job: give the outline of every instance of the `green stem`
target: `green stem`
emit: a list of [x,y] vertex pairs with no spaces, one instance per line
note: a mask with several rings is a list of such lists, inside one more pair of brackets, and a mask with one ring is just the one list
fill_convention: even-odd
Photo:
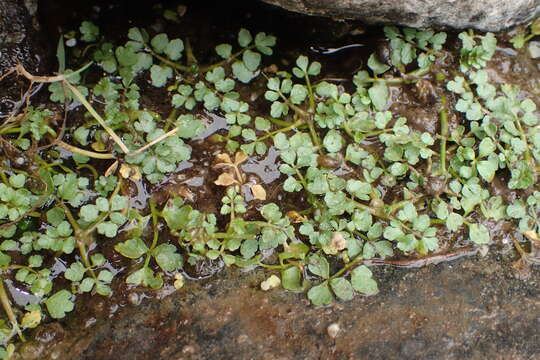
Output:
[[81,259],[82,259],[85,266],[89,271],[91,275],[94,280],[97,280],[97,277],[95,273],[89,260],[86,245],[85,243],[86,239],[78,239],[77,241],[77,245]]
[[150,201],[150,206],[153,228],[153,238],[151,247],[147,254],[146,258],[145,259],[144,267],[148,267],[151,257],[151,255],[154,249],[157,245],[158,240],[159,236],[158,227],[158,219],[159,213],[157,209],[154,201]]
[[347,198],[354,203],[356,207],[368,212],[372,215],[383,220],[389,221],[390,219],[389,217],[383,214],[378,210],[377,209],[370,206],[362,203],[352,198]]
[[169,130],[170,126],[174,126],[174,121],[178,114],[178,109],[174,108],[173,108],[169,114],[169,116],[167,117],[165,125],[163,129],[166,133]]
[[99,176],[96,169],[91,165],[89,164],[79,164],[81,165],[77,165],[77,169],[79,170],[83,168],[85,168],[89,170],[96,181],[99,177]]
[[445,95],[441,99],[441,108],[439,113],[441,130],[440,151],[440,174],[442,175],[446,174],[446,150],[448,131],[448,116],[446,108],[446,103],[447,101]]
[[18,133],[22,130],[21,129],[20,127],[6,127],[2,129],[0,129],[0,134],[9,134]]
[[168,65],[179,71],[184,72],[192,72],[192,68],[188,66],[181,65],[174,62],[156,53],[148,46],[146,47],[147,51],[149,51],[152,56],[159,60],[167,65]]
[[286,132],[298,127],[299,126],[304,123],[302,122],[304,121],[296,121],[295,123],[291,124],[288,126],[269,133],[257,139],[258,142],[263,141],[274,136],[279,133]]
[[9,185],[10,184],[8,179],[3,169],[1,170],[0,171],[0,177],[3,183],[7,185]]
[[5,312],[14,329],[15,329],[18,334],[21,341],[25,342],[25,338],[20,328],[16,317],[13,311],[13,309],[4,285],[4,279],[0,276],[0,301]]
[[316,131],[313,120],[313,116],[309,115],[306,120],[306,121],[308,125],[311,137],[319,153],[322,155],[322,151],[321,142],[319,137]]
[[306,81],[306,85],[308,89],[309,99],[310,109],[310,113],[313,113],[315,110],[315,99],[313,93],[313,88],[311,84],[309,76],[306,71],[304,74]]
[[291,122],[278,119],[277,118],[269,117],[269,121],[278,126],[282,127],[286,127],[292,124]]
[[358,265],[364,261],[364,259],[362,255],[357,255],[352,261],[347,264],[337,272],[334,275],[330,276],[328,280],[331,280],[339,277],[345,273],[350,269]]
[[264,268],[275,270],[283,270],[289,268],[293,266],[293,264],[287,263],[289,264],[279,265],[274,265],[266,264],[259,262],[258,265]]
[[255,48],[255,44],[253,44],[231,55],[229,58],[214,64],[200,68],[200,72],[207,72],[212,70],[217,67],[219,67],[231,62],[237,58],[241,55],[247,50],[251,50],[251,49]]
[[526,147],[525,152],[525,159],[529,165],[530,167],[531,163],[532,157],[530,150],[530,147],[525,135],[520,119],[516,117],[514,120],[519,131],[521,140],[525,143]]
[[212,238],[217,239],[251,239],[255,238],[255,235],[241,235],[237,234],[221,233],[215,233],[211,235]]

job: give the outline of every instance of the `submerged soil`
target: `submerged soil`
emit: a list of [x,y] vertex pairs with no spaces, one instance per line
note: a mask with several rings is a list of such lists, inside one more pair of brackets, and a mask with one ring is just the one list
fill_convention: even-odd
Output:
[[[259,286],[269,273],[261,271],[243,272],[224,268],[222,264],[209,262],[186,270],[187,284],[178,291],[170,285],[158,291],[127,287],[120,278],[111,298],[82,296],[78,298],[75,312],[62,321],[48,323],[34,330],[33,340],[19,347],[19,359],[389,359],[540,359],[540,270],[517,261],[503,224],[494,224],[490,230],[497,243],[486,257],[478,254],[450,262],[414,269],[394,267],[371,267],[379,283],[380,294],[369,297],[357,297],[349,302],[334,302],[331,306],[315,308],[309,304],[304,293],[291,293],[278,288],[264,293]],[[303,53],[321,62],[327,78],[350,77],[366,60],[368,55],[376,49],[383,58],[385,49],[380,45],[381,29],[364,27],[355,22],[339,22],[287,13],[263,4],[241,1],[218,5],[204,1],[188,5],[187,12],[174,30],[190,38],[199,59],[207,58],[216,44],[232,40],[240,27],[272,33],[279,38],[280,67]],[[163,18],[147,16],[162,10],[149,8],[148,2],[116,2],[94,1],[93,5],[56,1],[41,7],[41,22],[53,39],[87,19],[97,22],[107,36],[123,36],[131,26],[151,26],[161,30],[165,25]],[[215,212],[224,191],[213,185],[216,176],[210,169],[216,150],[203,138],[193,144],[194,160],[181,175],[160,188],[146,188],[141,184],[133,184],[134,205],[144,209],[149,194],[167,193],[179,192],[197,208],[209,212]],[[512,35],[504,34],[499,37],[500,47],[487,69],[495,82],[520,85],[525,95],[537,102],[540,78],[539,62],[523,51],[517,52],[503,41]],[[438,132],[439,94],[430,81],[392,88],[392,111],[408,118],[416,131]],[[282,197],[275,153],[270,152],[267,158],[251,158],[242,168],[256,182],[268,184],[269,200],[281,200],[284,206],[303,200]],[[144,93],[144,105],[165,115],[170,109],[162,93]],[[494,181],[491,192],[510,199],[518,196]],[[109,251],[114,266],[128,274],[127,262],[114,254],[111,244]],[[219,132],[224,120],[213,114],[205,114],[214,132]],[[456,54],[450,52],[437,65],[444,74],[445,63],[455,61]],[[339,332],[330,336],[327,329],[332,324],[338,324]],[[178,3],[166,2],[164,7],[173,8]],[[458,121],[450,117],[450,131]],[[265,90],[253,88],[254,95]],[[18,289],[9,287],[13,296]]]
[[[310,306],[303,293],[297,294],[277,289],[265,293],[258,287],[265,274],[259,271],[247,274],[236,271],[226,271],[213,278],[192,283],[162,299],[145,300],[139,305],[125,305],[113,314],[101,313],[98,319],[88,319],[83,309],[78,310],[77,320],[69,320],[67,324],[53,323],[39,329],[38,340],[21,348],[22,358],[32,359],[222,359],[537,359],[540,355],[540,306],[539,269],[532,269],[523,281],[515,277],[509,263],[498,256],[476,257],[415,269],[380,267],[373,270],[379,281],[381,291],[378,295],[366,298],[358,297],[347,303],[336,302],[329,307],[317,308]],[[326,331],[331,324],[338,324],[340,330],[334,339]]]

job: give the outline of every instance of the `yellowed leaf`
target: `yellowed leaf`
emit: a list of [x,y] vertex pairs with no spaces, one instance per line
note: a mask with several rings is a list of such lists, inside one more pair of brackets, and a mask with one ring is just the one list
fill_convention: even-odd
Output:
[[91,144],[91,148],[95,151],[100,152],[102,152],[106,150],[105,144],[103,142],[99,141],[100,142],[94,142]]
[[531,230],[527,231],[524,231],[523,234],[530,240],[534,242],[540,242],[540,239],[538,235],[535,231]]
[[141,180],[142,176],[138,168],[134,166],[132,166],[125,164],[121,164],[119,172],[120,174],[123,178],[128,179],[128,178],[134,181],[138,181]]
[[266,200],[266,192],[262,185],[258,184],[255,184],[250,187],[254,198],[258,200]]
[[175,289],[179,289],[183,287],[184,285],[184,278],[182,274],[178,273],[174,275],[175,280],[173,284],[173,287],[174,285]]
[[307,221],[308,220],[307,217],[302,215],[296,211],[292,210],[286,213],[286,215],[290,220],[293,223],[302,223]]
[[222,186],[228,186],[236,184],[238,184],[238,181],[230,174],[227,172],[223,172],[214,183],[217,185]]
[[26,328],[33,328],[37,327],[40,323],[42,318],[41,312],[38,310],[32,310],[32,311],[25,313],[21,321],[21,327]]
[[125,164],[122,164],[120,167],[119,174],[120,172],[121,177],[126,179],[129,178],[131,171],[131,167]]

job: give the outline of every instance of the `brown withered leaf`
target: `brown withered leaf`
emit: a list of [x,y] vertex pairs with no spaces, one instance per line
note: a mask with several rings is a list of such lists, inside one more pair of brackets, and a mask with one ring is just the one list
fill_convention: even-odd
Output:
[[341,232],[334,232],[333,235],[330,246],[338,250],[339,251],[343,250],[347,247],[347,243]]
[[234,164],[237,166],[241,164],[247,160],[248,159],[248,155],[243,152],[240,151],[235,154],[235,159]]
[[293,223],[302,223],[307,221],[308,220],[306,216],[302,215],[296,211],[292,210],[286,213],[286,215],[290,220]]
[[238,184],[238,181],[229,173],[227,172],[223,172],[217,179],[214,183],[219,186],[228,186]]
[[266,200],[266,191],[263,186],[259,184],[254,184],[256,185],[251,185],[250,188],[254,198],[258,200]]
[[111,175],[116,172],[119,163],[117,159],[113,164],[112,163],[106,171],[105,171],[104,175],[105,177],[109,177]]
[[232,164],[232,161],[230,157],[227,153],[221,153],[216,156],[216,161],[217,159],[218,164],[223,163],[228,164]]

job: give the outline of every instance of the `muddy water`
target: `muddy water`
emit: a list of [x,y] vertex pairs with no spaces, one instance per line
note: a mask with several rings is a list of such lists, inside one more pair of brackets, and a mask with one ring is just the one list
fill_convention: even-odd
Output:
[[[49,323],[33,331],[35,340],[20,347],[20,359],[391,359],[540,359],[540,271],[515,262],[516,256],[507,241],[504,224],[493,224],[492,231],[498,243],[486,258],[479,255],[417,269],[373,267],[381,293],[372,297],[357,297],[349,303],[336,302],[325,308],[312,308],[303,293],[297,294],[281,290],[261,291],[258,285],[269,273],[225,270],[222,263],[209,261],[187,269],[185,274],[190,280],[180,291],[168,286],[158,292],[126,286],[118,278],[112,298],[79,296],[75,312],[62,321]],[[95,20],[108,37],[123,36],[131,26],[146,26],[191,38],[196,56],[202,61],[211,57],[213,46],[225,41],[233,42],[239,27],[274,33],[278,38],[279,58],[274,59],[280,67],[287,67],[300,52],[322,62],[326,78],[349,78],[366,60],[369,54],[380,47],[381,29],[363,27],[357,23],[332,22],[324,19],[303,17],[249,1],[236,1],[218,5],[210,1],[188,3],[188,11],[179,24],[168,24],[158,16],[148,16],[160,12],[143,1],[132,3],[127,1],[82,3],[56,1],[41,8],[41,20],[55,43],[58,31],[66,31],[84,19]],[[129,190],[137,208],[144,208],[149,195],[159,194],[165,202],[168,193],[179,193],[196,207],[207,212],[216,212],[223,190],[214,186],[213,159],[221,147],[209,144],[207,137],[223,130],[223,121],[218,114],[204,114],[210,130],[192,143],[195,159],[182,165],[183,171],[160,186],[148,187],[134,183]],[[429,76],[422,83],[394,87],[391,110],[410,119],[415,129],[432,133],[438,132],[439,93]],[[518,84],[536,103],[540,84],[538,62],[510,49],[503,41],[488,69],[494,81]],[[266,158],[250,158],[241,168],[254,180],[268,186],[269,199],[280,200],[286,209],[303,200],[283,198],[275,152],[271,149]],[[141,99],[145,106],[166,115],[170,110],[166,97],[158,89]],[[102,250],[123,278],[133,265],[114,252],[111,246]],[[443,74],[446,67],[457,60],[450,51],[437,66]],[[264,82],[251,88],[255,98],[263,93]],[[338,333],[330,336],[327,329],[337,323]],[[492,195],[505,189],[494,181]],[[450,116],[450,126],[456,126],[458,119]],[[517,194],[502,194],[510,199]]]

